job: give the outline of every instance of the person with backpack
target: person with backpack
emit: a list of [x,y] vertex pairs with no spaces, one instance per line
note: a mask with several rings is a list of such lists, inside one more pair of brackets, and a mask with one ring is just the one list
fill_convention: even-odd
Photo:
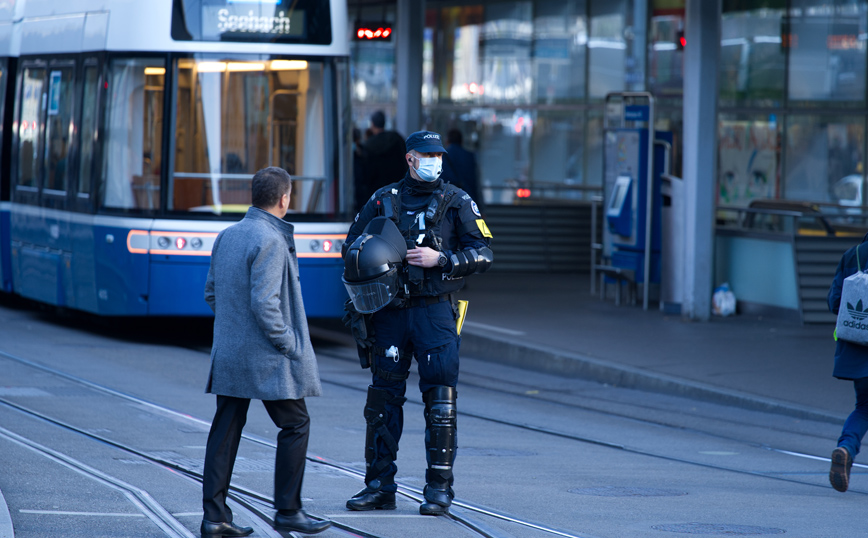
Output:
[[[856,397],[855,409],[849,416],[844,425],[837,444],[831,455],[830,483],[836,491],[845,492],[849,488],[850,471],[855,457],[860,451],[862,440],[868,430],[868,347],[838,338],[836,330],[836,349],[833,376],[840,379],[853,381]],[[844,280],[868,267],[868,233],[860,244],[847,250],[842,257],[828,295],[828,304],[831,312],[838,315],[841,307]]]
[[[460,338],[458,332],[459,309],[453,294],[463,287],[466,276],[484,272],[492,265],[491,235],[473,199],[461,189],[440,180],[444,150],[439,133],[419,131],[407,137],[405,160],[409,170],[401,180],[377,190],[352,223],[342,250],[345,261],[344,281],[356,310],[350,313],[364,316],[371,342],[360,342],[360,359],[373,371],[364,412],[367,425],[365,453],[366,465],[366,487],[346,502],[349,510],[395,509],[395,462],[403,426],[403,404],[412,356],[416,358],[425,408],[426,483],[421,515],[445,515],[454,497],[452,468],[456,453],[457,412],[456,407]],[[397,285],[393,279],[385,283],[384,278],[401,277]]]

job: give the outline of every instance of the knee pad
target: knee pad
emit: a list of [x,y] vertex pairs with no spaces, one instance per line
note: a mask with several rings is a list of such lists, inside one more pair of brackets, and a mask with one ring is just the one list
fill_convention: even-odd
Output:
[[457,443],[457,425],[456,388],[447,386],[437,386],[427,390],[423,396],[425,404],[426,434],[425,438],[427,462],[430,469],[442,471],[451,471],[454,460]]

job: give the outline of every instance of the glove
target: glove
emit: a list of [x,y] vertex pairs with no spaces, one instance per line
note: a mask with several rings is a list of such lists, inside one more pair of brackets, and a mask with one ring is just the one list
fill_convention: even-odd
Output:
[[369,322],[369,316],[358,312],[354,307],[351,300],[348,300],[343,307],[346,312],[341,321],[350,329],[351,333],[359,348],[366,349],[374,346],[374,331]]

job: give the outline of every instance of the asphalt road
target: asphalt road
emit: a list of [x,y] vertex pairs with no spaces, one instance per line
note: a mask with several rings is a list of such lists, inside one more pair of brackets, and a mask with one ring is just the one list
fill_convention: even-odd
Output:
[[[573,537],[762,536],[836,537],[865,535],[863,522],[846,514],[863,513],[868,487],[865,467],[854,467],[851,492],[840,494],[828,486],[828,457],[840,429],[840,424],[808,421],[657,394],[651,394],[501,366],[464,356],[458,390],[459,442],[455,488],[464,522],[418,515],[418,503],[411,498],[424,484],[424,422],[415,373],[410,377],[397,479],[405,491],[395,512],[351,513],[343,505],[362,486],[364,429],[362,413],[369,373],[360,369],[352,350],[327,340],[315,342],[325,394],[307,401],[313,424],[303,494],[307,512],[336,521],[362,535],[389,538],[488,536],[505,537]],[[105,324],[84,316],[62,316],[7,301],[0,303],[0,487],[7,503],[16,537],[80,537],[197,536],[201,512],[200,486],[194,474],[200,470],[215,397],[204,394],[210,342],[207,323],[185,320],[133,321]],[[249,494],[235,505],[236,522],[256,527],[256,536],[277,536],[268,526],[276,430],[261,405],[252,405],[233,482]],[[350,536],[337,527],[320,536]]]

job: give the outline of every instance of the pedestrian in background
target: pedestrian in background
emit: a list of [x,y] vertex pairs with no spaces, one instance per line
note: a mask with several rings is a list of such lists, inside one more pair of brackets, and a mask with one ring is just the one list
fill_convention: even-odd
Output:
[[275,425],[279,428],[274,481],[275,529],[314,534],[330,527],[330,522],[312,520],[302,511],[301,494],[310,424],[304,397],[321,395],[318,367],[310,339],[298,276],[298,266],[293,239],[293,225],[283,220],[289,207],[291,192],[291,178],[285,170],[271,166],[257,172],[252,179],[252,206],[241,221],[220,233],[214,243],[204,297],[215,314],[211,367],[206,392],[217,395],[217,408],[206,446],[203,487],[203,517],[201,531],[202,537],[247,536],[253,532],[253,528],[234,525],[232,512],[226,503],[237,452],[251,399],[261,400]]
[[362,205],[374,191],[386,185],[400,180],[407,171],[408,167],[404,157],[406,152],[404,138],[397,132],[385,129],[386,117],[382,111],[375,111],[370,118],[370,136],[365,141],[362,147],[364,159],[363,164],[363,182],[357,186],[357,191],[361,192]]
[[459,129],[450,129],[447,134],[446,154],[443,163],[442,177],[444,181],[451,183],[463,190],[481,207],[482,201],[478,191],[478,176],[476,154],[463,147],[463,135]]
[[[837,491],[846,492],[849,486],[850,471],[855,457],[860,451],[862,440],[868,430],[868,347],[837,339],[833,377],[853,381],[856,395],[856,403],[854,411],[850,414],[844,425],[836,448],[831,455],[830,483]],[[828,295],[829,309],[837,315],[840,307],[844,279],[859,271],[860,260],[863,270],[868,262],[868,233],[860,244],[847,250],[842,257]]]

